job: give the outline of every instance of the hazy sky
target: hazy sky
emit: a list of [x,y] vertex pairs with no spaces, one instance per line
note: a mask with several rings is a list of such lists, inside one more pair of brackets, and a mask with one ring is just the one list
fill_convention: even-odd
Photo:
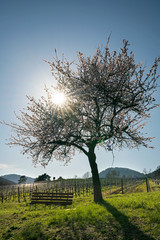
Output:
[[[131,44],[131,48],[135,53],[135,57],[137,62],[141,61],[150,68],[154,60],[160,53],[160,0],[136,0],[132,1],[126,0],[84,0],[78,1],[62,0],[0,0],[0,121],[15,122],[14,110],[17,114],[27,103],[26,95],[34,96],[37,98],[44,94],[44,84],[51,85],[54,81],[50,73],[50,68],[42,59],[51,60],[54,55],[54,48],[57,49],[60,58],[63,52],[70,61],[76,59],[76,52],[81,51],[87,56],[92,56],[98,44],[104,46],[111,31],[112,33],[110,44],[111,51],[118,50],[122,45],[122,40],[127,39]],[[80,178],[85,172],[90,171],[88,160],[83,154],[77,154],[69,165],[64,167],[63,163],[53,160],[45,170],[40,166],[34,168],[31,158],[27,159],[27,156],[21,154],[21,149],[18,147],[9,148],[6,144],[11,134],[11,128],[0,124],[0,175],[15,173],[35,177],[41,174],[46,173],[53,177],[73,177],[77,174]],[[160,109],[157,109],[152,112],[152,117],[146,128],[150,135],[156,137],[153,141],[154,150],[146,149],[115,151],[115,156],[114,167],[125,167],[137,170],[142,172],[144,168],[154,170],[160,163]],[[112,155],[110,151],[106,153],[101,149],[97,151],[97,160],[99,171],[100,171],[112,166]],[[157,102],[160,102],[160,88],[156,95]],[[158,71],[160,74],[160,66]]]

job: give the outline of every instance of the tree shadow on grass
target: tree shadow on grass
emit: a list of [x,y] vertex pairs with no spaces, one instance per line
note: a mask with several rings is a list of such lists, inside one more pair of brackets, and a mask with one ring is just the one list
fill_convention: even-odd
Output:
[[143,233],[138,227],[134,225],[129,221],[128,217],[123,214],[119,211],[113,206],[107,202],[103,200],[100,204],[106,208],[113,216],[117,222],[121,225],[123,233],[123,240],[155,240],[155,238],[149,236]]

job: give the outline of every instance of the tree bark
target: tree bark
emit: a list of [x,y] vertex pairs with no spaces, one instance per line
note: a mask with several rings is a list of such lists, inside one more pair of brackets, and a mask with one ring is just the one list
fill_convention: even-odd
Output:
[[91,169],[92,175],[93,184],[94,194],[94,202],[96,203],[102,201],[103,197],[102,199],[101,184],[100,182],[98,170],[96,162],[96,156],[94,152],[94,148],[92,147],[93,148],[89,148],[89,150],[88,157]]

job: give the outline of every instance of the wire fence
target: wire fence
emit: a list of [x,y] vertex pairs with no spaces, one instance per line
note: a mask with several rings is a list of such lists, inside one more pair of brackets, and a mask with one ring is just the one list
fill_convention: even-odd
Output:
[[[59,180],[43,182],[37,182],[29,184],[20,184],[14,185],[0,186],[0,202],[19,201],[17,202],[25,201],[29,201],[33,192],[37,191],[46,192],[72,192],[74,195],[74,197],[88,196],[93,194],[93,188],[92,179],[75,179],[73,180]],[[111,178],[107,179],[101,179],[101,183],[102,191],[103,195],[105,196],[113,194],[123,194],[135,192],[140,192],[145,191],[147,192],[160,190],[160,180],[149,180],[148,178],[144,179],[130,179],[126,178],[122,179]]]

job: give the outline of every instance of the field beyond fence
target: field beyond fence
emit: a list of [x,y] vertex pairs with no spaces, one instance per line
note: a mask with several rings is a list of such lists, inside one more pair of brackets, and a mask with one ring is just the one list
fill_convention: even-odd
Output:
[[[93,194],[93,185],[91,179],[70,179],[66,180],[59,180],[43,182],[37,182],[29,184],[20,184],[14,185],[0,186],[0,202],[16,201],[20,202],[29,200],[33,191],[52,192],[72,192],[76,198],[82,196],[88,196]],[[102,192],[104,196],[114,194],[123,194],[135,192],[143,192],[160,191],[160,180],[151,179],[145,178],[147,179],[130,179],[124,178],[126,179],[101,179]]]

